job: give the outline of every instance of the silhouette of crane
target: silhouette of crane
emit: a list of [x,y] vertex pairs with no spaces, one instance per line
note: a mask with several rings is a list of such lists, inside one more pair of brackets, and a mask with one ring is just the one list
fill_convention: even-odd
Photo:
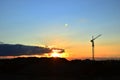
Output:
[[91,37],[93,38],[89,41],[92,43],[92,60],[95,60],[94,55],[94,48],[95,44],[94,46],[94,40],[101,36],[101,34],[99,35],[94,38],[94,36]]

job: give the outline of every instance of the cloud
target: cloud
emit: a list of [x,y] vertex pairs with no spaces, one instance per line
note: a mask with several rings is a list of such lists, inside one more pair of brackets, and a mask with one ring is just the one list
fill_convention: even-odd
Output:
[[64,53],[66,51],[63,49],[57,48],[53,48],[50,50],[54,51],[53,50],[58,53]]
[[82,18],[81,20],[80,18],[80,23],[87,23],[88,21],[88,19]]
[[0,56],[13,56],[26,55],[30,55],[39,54],[50,53],[51,51],[51,49],[42,47],[34,46],[29,46],[18,44],[0,44]]

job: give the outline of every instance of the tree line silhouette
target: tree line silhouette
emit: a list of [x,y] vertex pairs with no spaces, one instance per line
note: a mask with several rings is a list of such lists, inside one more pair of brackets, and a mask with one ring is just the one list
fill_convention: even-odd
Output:
[[[3,75],[15,75],[32,76],[39,78],[44,76],[45,77],[70,77],[79,78],[84,77],[90,80],[94,80],[91,78],[98,77],[107,77],[116,76],[120,76],[120,61],[118,60],[112,60],[96,61],[92,61],[88,59],[84,60],[74,60],[68,61],[67,59],[63,58],[48,58],[42,57],[44,58],[29,57],[31,58],[23,58],[7,59],[1,59],[0,62],[0,76]],[[90,77],[91,79],[88,78]],[[48,80],[50,80],[49,78]],[[56,80],[58,80],[57,78]],[[110,78],[109,80],[111,80]]]

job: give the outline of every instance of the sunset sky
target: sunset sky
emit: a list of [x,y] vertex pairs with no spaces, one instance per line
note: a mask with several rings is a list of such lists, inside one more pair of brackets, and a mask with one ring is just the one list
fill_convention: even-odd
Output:
[[47,46],[51,46],[59,48],[64,48],[69,55],[69,58],[79,58],[77,59],[91,57],[91,44],[90,40],[92,36],[96,36],[100,34],[102,34],[102,36],[95,40],[95,57],[113,58],[118,57],[116,58],[120,58],[120,0],[0,0],[0,41],[5,43],[12,44],[20,44],[38,46],[46,45]]

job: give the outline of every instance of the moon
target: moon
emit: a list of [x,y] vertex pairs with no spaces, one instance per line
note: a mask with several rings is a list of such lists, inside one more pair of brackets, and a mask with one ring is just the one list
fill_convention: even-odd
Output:
[[64,24],[65,27],[68,27],[68,24]]

